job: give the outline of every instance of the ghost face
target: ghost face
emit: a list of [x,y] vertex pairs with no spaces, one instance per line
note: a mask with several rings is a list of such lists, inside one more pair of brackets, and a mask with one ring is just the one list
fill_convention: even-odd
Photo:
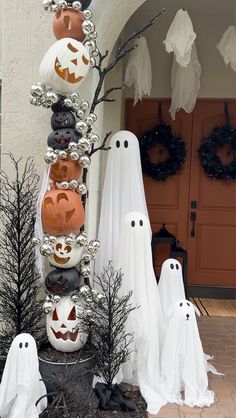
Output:
[[135,239],[143,241],[139,243],[142,247],[142,244],[146,245],[147,242],[146,239],[149,241],[150,231],[150,225],[146,216],[140,212],[131,212],[125,216],[125,227],[129,232],[130,236],[133,236]]
[[136,154],[140,159],[139,146],[138,140],[137,138],[132,132],[126,131],[119,131],[119,132],[115,134],[112,138],[110,142],[111,152],[115,154],[118,158],[126,158],[125,156],[129,156],[127,158],[132,154]]
[[39,70],[42,80],[50,86],[58,93],[63,95],[67,95],[76,91],[85,78],[88,72],[90,59],[89,53],[82,43],[72,38],[63,38],[55,43],[46,53],[40,65],[40,69]]
[[56,306],[54,310],[51,314],[47,315],[47,332],[48,338],[51,344],[56,350],[64,352],[74,352],[80,349],[85,344],[87,339],[87,335],[81,330],[80,320],[77,316],[82,308],[75,304],[71,301],[70,297],[63,297],[59,303]]
[[54,113],[53,114],[51,120],[51,125],[53,130],[55,130],[65,128],[74,128],[76,123],[76,119],[72,112],[71,112],[67,110],[62,110]]
[[183,299],[182,300],[178,300],[175,305],[173,313],[173,317],[177,318],[177,317],[185,323],[192,323],[194,320],[195,322],[195,314],[196,312],[199,316],[199,312],[191,302],[187,300]]
[[78,143],[78,141],[81,136],[77,134],[75,130],[70,128],[66,129],[65,128],[63,129],[59,129],[52,132],[51,133],[48,137],[48,146],[54,149],[63,150],[67,149],[71,141],[72,142]]
[[[32,377],[32,373],[38,373],[38,361],[37,348],[36,343],[34,339],[31,335],[26,333],[22,333],[15,337],[10,348],[9,353],[12,359],[13,355],[16,362],[17,375],[17,379],[20,381],[15,383],[22,384],[23,380],[30,385],[32,382],[32,378],[26,374],[30,374]],[[12,364],[14,362],[11,360]],[[24,376],[24,378],[21,377]]]
[[182,267],[178,260],[174,259],[167,259],[162,265],[162,272],[166,274],[171,274],[172,276],[181,275],[182,275]]
[[65,243],[65,238],[67,237],[59,237],[54,245],[54,252],[49,258],[50,263],[54,266],[61,269],[66,269],[74,267],[80,262],[83,252],[83,247],[79,247],[75,244],[71,244],[69,245]]

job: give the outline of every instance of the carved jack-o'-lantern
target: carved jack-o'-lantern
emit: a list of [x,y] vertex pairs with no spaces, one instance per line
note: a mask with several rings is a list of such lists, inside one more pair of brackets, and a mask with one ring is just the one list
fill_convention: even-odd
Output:
[[75,268],[71,268],[67,269],[57,269],[52,271],[47,275],[45,279],[45,283],[44,283],[47,290],[52,294],[63,296],[67,295],[79,288],[81,281],[80,275],[77,269]]
[[72,180],[77,179],[81,176],[82,171],[82,167],[81,166],[77,160],[76,161],[69,158],[68,158],[64,160],[60,160],[56,163],[51,165],[50,173],[49,175],[50,179],[54,181],[59,183],[64,181],[68,182]]
[[82,13],[79,11],[71,9],[62,10],[55,14],[53,22],[53,28],[54,34],[58,40],[66,37],[75,39],[82,42],[85,38],[85,35],[82,29],[82,24],[85,19]]
[[59,129],[50,133],[48,137],[48,141],[47,142],[49,147],[56,149],[63,150],[68,148],[70,142],[74,142],[77,143],[81,136],[73,129],[67,128],[69,129]]
[[55,236],[59,236],[69,234],[73,232],[79,232],[80,228],[84,223],[85,213],[84,215],[84,210],[79,194],[74,191],[68,190],[62,190],[52,190],[46,193],[45,194],[42,203],[41,211],[42,219],[42,224],[45,231],[50,235]]
[[61,110],[54,113],[53,114],[51,118],[51,125],[53,130],[55,130],[63,128],[74,128],[76,124],[76,119],[72,112],[71,112],[68,110]]
[[[82,10],[84,10],[88,8],[91,3],[92,0],[80,0],[80,2],[82,5]],[[75,0],[67,0],[67,3],[72,4],[74,1]]]
[[63,95],[67,95],[78,90],[79,87],[85,78],[89,70],[90,57],[88,51],[81,42],[71,38],[63,38],[52,45],[45,55],[40,65],[40,69],[39,70],[41,79],[46,83],[53,88],[54,91]]
[[64,352],[74,352],[78,350],[83,347],[87,339],[87,335],[81,330],[80,321],[78,317],[77,318],[78,312],[83,308],[75,304],[71,301],[70,297],[66,296],[66,297],[61,298],[61,300],[56,306],[53,312],[47,315],[47,332],[48,338],[51,344],[56,350]]
[[82,257],[83,251],[83,247],[80,246],[80,247],[74,244],[69,244],[65,243],[65,238],[67,237],[59,237],[54,245],[54,252],[49,258],[50,263],[54,266],[61,269],[69,269],[76,266],[80,261]]

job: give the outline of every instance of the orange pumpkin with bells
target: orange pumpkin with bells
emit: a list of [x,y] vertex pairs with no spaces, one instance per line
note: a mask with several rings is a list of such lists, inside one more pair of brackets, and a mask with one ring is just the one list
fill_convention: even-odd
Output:
[[53,30],[56,37],[59,40],[63,38],[72,38],[77,40],[81,42],[85,39],[85,35],[82,29],[82,24],[85,19],[82,13],[78,11],[71,9],[60,10],[57,14],[56,12],[53,22]]
[[58,236],[79,232],[80,228],[84,223],[85,215],[83,206],[79,194],[74,191],[69,190],[53,189],[45,194],[43,199],[41,208],[42,224],[44,229],[49,235]]
[[64,160],[60,160],[56,163],[51,165],[50,173],[49,175],[50,179],[54,181],[59,183],[65,181],[69,181],[77,179],[81,176],[82,170],[82,168],[78,161],[76,161],[68,158]]

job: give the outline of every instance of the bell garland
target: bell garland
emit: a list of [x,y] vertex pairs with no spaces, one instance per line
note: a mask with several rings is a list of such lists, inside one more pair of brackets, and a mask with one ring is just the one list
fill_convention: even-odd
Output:
[[[161,121],[162,122],[150,131],[144,134],[140,140],[140,146],[141,160],[143,173],[152,178],[156,181],[166,181],[170,177],[175,175],[181,170],[186,159],[187,152],[184,141],[179,137],[174,136],[171,130],[171,126],[165,124]],[[158,144],[163,145],[167,150],[169,154],[169,158],[165,161],[156,164],[151,162],[151,159],[148,152],[150,150]]]
[[[225,103],[225,112],[226,122],[224,126],[214,128],[213,132],[206,138],[204,138],[198,152],[202,168],[204,169],[204,171],[209,178],[227,181],[231,181],[236,179],[236,129],[232,128],[230,124],[228,112],[228,105],[229,104]],[[233,159],[231,163],[227,164],[224,164],[218,154],[218,151],[228,144],[232,150],[232,155]]]

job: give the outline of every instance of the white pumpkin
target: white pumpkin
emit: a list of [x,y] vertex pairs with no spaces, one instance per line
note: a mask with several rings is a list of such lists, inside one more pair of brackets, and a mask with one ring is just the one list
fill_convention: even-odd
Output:
[[83,247],[78,247],[78,246],[74,244],[70,244],[70,245],[65,243],[65,238],[67,237],[62,236],[64,237],[58,237],[56,242],[54,245],[54,251],[49,258],[49,262],[54,266],[63,269],[68,269],[74,267],[80,262],[83,252]]
[[90,56],[88,51],[81,42],[71,38],[63,38],[52,45],[45,55],[41,62],[39,70],[41,80],[51,86],[54,91],[63,95],[67,95],[76,91],[85,78],[89,70]]
[[82,307],[74,304],[71,300],[71,298],[66,296],[66,297],[61,298],[61,300],[55,307],[54,311],[50,314],[47,315],[47,334],[49,341],[54,348],[58,351],[65,352],[74,352],[78,350],[83,347],[87,340],[87,334],[81,330],[81,322],[77,315],[81,311]]

